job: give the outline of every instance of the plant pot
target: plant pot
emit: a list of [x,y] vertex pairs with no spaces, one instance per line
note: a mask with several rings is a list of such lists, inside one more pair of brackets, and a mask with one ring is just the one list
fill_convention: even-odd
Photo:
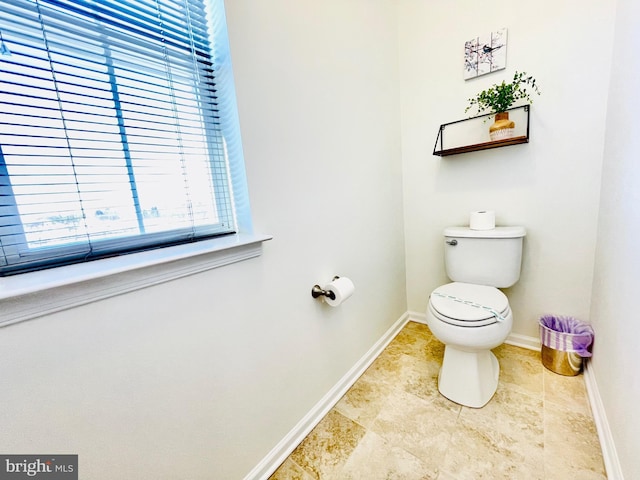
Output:
[[512,138],[514,135],[514,131],[515,123],[509,119],[509,112],[500,112],[495,114],[495,122],[490,126],[489,131],[491,141],[502,140]]

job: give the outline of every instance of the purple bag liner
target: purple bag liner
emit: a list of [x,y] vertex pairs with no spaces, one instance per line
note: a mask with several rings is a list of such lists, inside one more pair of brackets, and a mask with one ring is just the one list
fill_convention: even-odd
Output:
[[545,315],[539,320],[542,345],[558,350],[577,353],[580,357],[591,357],[592,355],[590,348],[593,342],[594,332],[591,326],[572,317],[561,316]]

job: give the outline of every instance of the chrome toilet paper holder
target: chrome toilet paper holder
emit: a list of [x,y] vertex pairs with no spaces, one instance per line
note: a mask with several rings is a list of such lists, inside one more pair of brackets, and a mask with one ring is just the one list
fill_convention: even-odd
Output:
[[[323,296],[327,297],[332,300],[335,300],[336,297],[334,292],[330,290],[326,290],[321,287],[321,286],[317,284],[315,285],[314,285],[312,289],[311,294],[313,298],[317,298]],[[333,281],[334,281],[340,278],[339,276],[334,276],[332,280]]]

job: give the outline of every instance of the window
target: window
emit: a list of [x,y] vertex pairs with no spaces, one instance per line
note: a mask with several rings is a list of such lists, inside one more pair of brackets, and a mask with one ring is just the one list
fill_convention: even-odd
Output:
[[2,0],[0,14],[0,275],[14,274],[135,251],[206,239],[236,231],[229,164],[239,160],[229,159],[220,90],[217,57],[224,56],[216,42],[216,30],[225,19],[205,0]]

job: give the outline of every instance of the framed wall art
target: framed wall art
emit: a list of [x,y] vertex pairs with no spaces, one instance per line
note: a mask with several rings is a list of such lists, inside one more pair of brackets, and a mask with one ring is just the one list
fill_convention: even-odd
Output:
[[506,68],[507,32],[506,28],[501,29],[484,35],[478,36],[465,42],[464,79],[466,80],[499,70]]

